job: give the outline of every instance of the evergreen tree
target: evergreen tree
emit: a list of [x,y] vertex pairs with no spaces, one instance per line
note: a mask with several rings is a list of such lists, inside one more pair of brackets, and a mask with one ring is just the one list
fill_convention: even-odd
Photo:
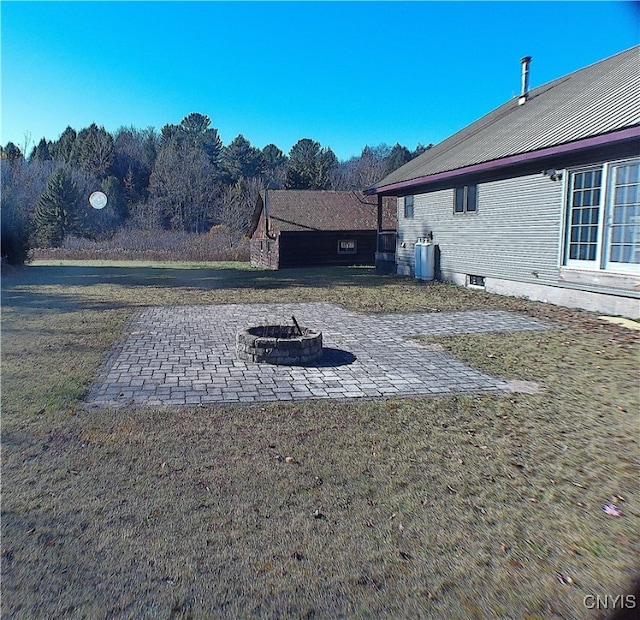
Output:
[[433,147],[433,144],[431,143],[427,145],[426,146],[420,143],[418,143],[415,150],[414,150],[412,154],[412,158],[414,158],[420,155],[428,150]]
[[125,201],[128,209],[134,204],[144,199],[147,194],[150,174],[157,155],[158,137],[153,127],[141,131],[131,127],[119,129],[114,139],[115,156],[112,168],[113,174],[118,178],[123,189]]
[[206,153],[211,163],[218,164],[222,149],[222,142],[218,134],[218,130],[214,128],[210,127],[211,121],[208,116],[197,113],[192,113],[183,118],[178,128],[178,139],[181,144],[186,144],[191,148],[200,148]]
[[33,149],[29,157],[29,162],[36,161],[48,161],[52,159],[51,155],[50,150],[52,143],[48,141],[43,137],[37,145]]
[[284,185],[286,177],[286,172],[287,156],[274,144],[268,144],[262,150],[263,172],[266,187],[273,189],[281,189]]
[[389,174],[412,159],[412,154],[409,149],[396,143],[389,154],[386,159],[386,174]]
[[38,201],[35,211],[35,224],[38,241],[48,247],[58,247],[62,244],[65,234],[79,231],[81,227],[79,215],[79,196],[77,188],[70,175],[65,169],[59,168],[51,176],[44,191]]
[[208,116],[194,112],[184,117],[179,126],[180,131],[190,146],[195,147],[201,146],[202,139],[210,129],[211,120]]
[[223,148],[221,159],[222,178],[225,183],[230,185],[234,184],[241,178],[249,178],[258,176],[262,172],[263,163],[262,154],[260,150],[252,146],[250,142],[240,134],[227,146]]
[[75,145],[76,158],[83,169],[101,179],[105,178],[109,173],[115,157],[115,152],[114,141],[112,137],[103,127],[99,127],[94,123],[87,128],[80,131],[77,137]]
[[127,205],[122,187],[118,178],[114,176],[109,176],[104,179],[101,184],[102,190],[107,197],[108,208],[114,213],[118,221],[124,221],[128,215],[128,210]]
[[5,147],[1,149],[1,153],[2,159],[6,159],[12,164],[20,160],[23,156],[21,150],[14,143],[10,141]]
[[58,140],[51,145],[50,152],[54,160],[60,161],[69,164],[76,163],[77,159],[74,159],[76,152],[76,146],[77,134],[75,130],[69,126],[68,126],[60,136]]
[[178,138],[179,134],[179,127],[174,124],[166,124],[161,128],[160,137],[160,141],[161,147],[166,147],[172,145],[177,145]]
[[338,162],[334,153],[329,149],[322,148],[318,142],[306,138],[298,141],[292,148],[289,155],[289,165],[287,171],[286,188],[291,189],[327,189],[330,182],[331,174]]
[[163,148],[171,146],[175,149],[186,147],[187,151],[195,148],[204,151],[211,163],[218,165],[223,147],[217,129],[209,127],[211,121],[208,116],[197,113],[191,113],[182,119],[180,125],[168,124],[161,128],[161,144]]

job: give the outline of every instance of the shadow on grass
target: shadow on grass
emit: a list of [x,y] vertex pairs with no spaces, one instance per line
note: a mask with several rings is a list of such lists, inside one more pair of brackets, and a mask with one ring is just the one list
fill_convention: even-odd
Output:
[[136,266],[78,266],[72,265],[54,266],[32,265],[19,268],[3,269],[2,286],[2,306],[7,308],[64,310],[121,308],[133,305],[129,300],[113,298],[108,301],[101,299],[77,299],[72,295],[60,295],[53,291],[38,290],[38,287],[58,287],[67,288],[109,286],[122,286],[130,290],[150,288],[183,289],[193,291],[223,290],[227,289],[280,290],[293,287],[314,288],[341,286],[372,286],[388,281],[390,276],[377,275],[372,267],[329,267],[289,269],[279,271],[248,269],[243,265],[236,268],[223,267],[183,268]]
[[49,310],[59,312],[82,310],[102,310],[119,309],[129,307],[131,303],[125,303],[114,300],[108,303],[100,300],[92,301],[85,299],[80,300],[72,296],[59,295],[42,292],[13,291],[3,286],[2,293],[2,306],[5,311],[12,309],[22,311],[28,310],[41,311]]

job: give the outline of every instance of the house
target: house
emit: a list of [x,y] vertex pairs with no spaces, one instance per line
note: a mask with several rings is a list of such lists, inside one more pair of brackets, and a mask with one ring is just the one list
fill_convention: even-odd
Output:
[[522,59],[521,94],[398,169],[364,192],[371,197],[398,197],[398,226],[395,261],[398,274],[415,275],[417,240],[433,243],[436,277],[463,285],[481,287],[488,291],[636,318],[640,315],[640,45],[529,91],[530,57]]
[[379,209],[377,201],[358,192],[342,191],[288,190],[266,190],[258,198],[249,232],[251,260],[251,265],[273,269],[318,265],[374,265],[378,232],[395,231],[396,215],[394,198],[385,198]]

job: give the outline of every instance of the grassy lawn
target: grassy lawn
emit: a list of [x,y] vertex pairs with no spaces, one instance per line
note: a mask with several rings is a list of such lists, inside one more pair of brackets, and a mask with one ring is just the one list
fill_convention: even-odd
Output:
[[[586,595],[623,595],[633,580],[640,548],[638,332],[602,322],[594,315],[450,286],[377,275],[370,269],[346,268],[265,272],[234,264],[196,265],[41,264],[2,273],[2,618],[493,618],[601,618],[582,604]],[[546,332],[445,337],[437,343],[472,365],[496,375],[540,383],[540,393],[352,402],[320,401],[253,406],[96,409],[81,402],[105,354],[121,336],[133,311],[139,306],[270,302],[329,301],[359,312],[386,312],[506,309],[550,321],[556,327]],[[603,505],[612,503],[623,513],[618,517],[605,514]]]

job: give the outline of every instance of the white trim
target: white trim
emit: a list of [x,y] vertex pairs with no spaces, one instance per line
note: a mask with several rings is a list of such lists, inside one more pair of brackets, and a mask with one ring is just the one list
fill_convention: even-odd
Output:
[[615,273],[611,271],[579,270],[567,267],[561,267],[559,272],[558,281],[589,286],[598,286],[631,291],[640,291],[640,281],[636,275],[628,273]]
[[[594,260],[588,260],[570,259],[568,255],[571,242],[570,238],[571,220],[571,214],[573,207],[570,200],[572,196],[572,185],[570,181],[567,184],[566,193],[564,196],[564,210],[566,214],[566,223],[564,231],[565,242],[562,253],[564,260],[563,265],[567,267],[582,270],[599,270],[601,262],[601,253],[603,229],[603,213],[605,209],[606,169],[606,162],[599,164],[569,168],[566,172],[569,179],[576,173],[601,171],[600,200],[598,206],[598,217],[596,251],[596,255]],[[597,205],[592,205],[591,208],[595,207]]]
[[559,270],[565,265],[565,254],[566,250],[565,246],[567,237],[566,230],[568,221],[567,216],[567,210],[566,206],[569,183],[569,170],[565,168],[562,172],[562,181],[561,190],[562,202],[560,208],[561,212],[558,245],[559,250],[557,258],[557,266]]
[[[611,172],[614,167],[622,164],[640,161],[640,158],[633,157],[619,160],[602,162],[603,163],[568,168],[564,171],[563,178],[564,182],[563,191],[563,211],[561,237],[563,241],[561,246],[560,261],[560,268],[606,274],[629,274],[640,273],[640,265],[632,263],[616,263],[614,267],[608,265],[606,253],[609,248],[609,238],[611,229],[607,222],[607,218],[610,208],[610,200],[613,189],[611,181]],[[598,233],[595,260],[591,261],[572,259],[568,257],[570,243],[571,213],[572,207],[570,199],[572,195],[572,187],[569,179],[573,173],[585,172],[601,170],[602,174],[601,180],[598,225]]]
[[613,218],[613,211],[615,196],[614,192],[615,186],[613,179],[613,174],[616,167],[637,162],[640,166],[640,158],[632,158],[624,160],[612,162],[608,165],[607,174],[607,199],[605,202],[605,225],[604,229],[605,235],[603,239],[603,252],[601,265],[603,270],[631,274],[640,274],[640,264],[634,263],[627,263],[609,260],[609,256],[613,226],[612,222]]

